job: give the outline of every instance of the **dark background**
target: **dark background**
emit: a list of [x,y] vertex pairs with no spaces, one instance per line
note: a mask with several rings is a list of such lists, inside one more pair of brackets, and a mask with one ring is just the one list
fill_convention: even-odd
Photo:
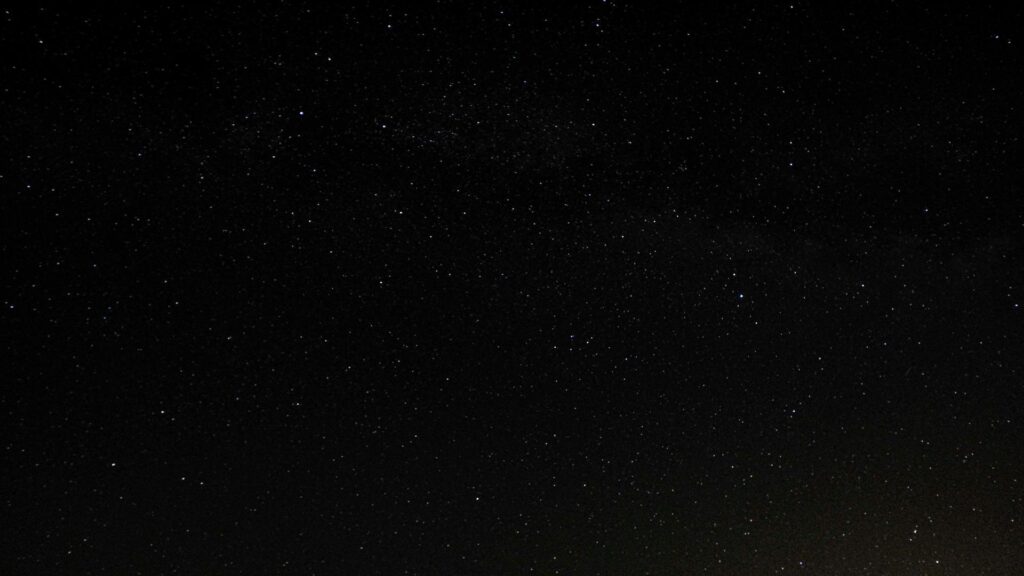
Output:
[[1013,575],[1024,565],[1024,299],[1021,14],[970,1],[951,9],[892,2],[657,7],[652,3],[610,1],[581,3],[261,4],[257,6],[7,7],[2,12],[0,106],[3,346],[0,567],[5,574],[760,575]]

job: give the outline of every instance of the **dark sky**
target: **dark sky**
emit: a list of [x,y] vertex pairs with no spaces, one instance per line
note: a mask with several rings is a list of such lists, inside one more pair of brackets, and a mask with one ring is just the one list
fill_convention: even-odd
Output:
[[5,7],[0,18],[0,150],[3,373],[0,395],[0,572],[15,575],[722,575],[1019,575],[1024,562],[1024,202],[1022,13],[967,1],[952,9],[893,2],[667,5],[609,0],[583,3],[443,2],[151,6]]

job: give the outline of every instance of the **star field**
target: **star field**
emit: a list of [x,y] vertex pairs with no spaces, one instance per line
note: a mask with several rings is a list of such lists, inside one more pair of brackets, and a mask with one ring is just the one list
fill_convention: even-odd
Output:
[[610,0],[579,3],[282,3],[100,7],[14,4],[0,13],[3,273],[0,314],[4,351],[0,571],[11,574],[722,575],[1016,575],[1024,564],[1024,243],[1021,11],[966,3],[950,8],[899,3],[663,6]]

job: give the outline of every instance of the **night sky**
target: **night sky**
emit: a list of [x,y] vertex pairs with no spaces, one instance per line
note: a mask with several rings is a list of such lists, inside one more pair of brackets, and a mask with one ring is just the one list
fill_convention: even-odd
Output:
[[15,575],[721,575],[1024,575],[1024,11],[965,1],[953,9],[896,2],[675,5],[607,0],[586,2],[263,3],[255,5],[8,6],[0,14],[0,242],[3,366],[0,384],[0,573]]

